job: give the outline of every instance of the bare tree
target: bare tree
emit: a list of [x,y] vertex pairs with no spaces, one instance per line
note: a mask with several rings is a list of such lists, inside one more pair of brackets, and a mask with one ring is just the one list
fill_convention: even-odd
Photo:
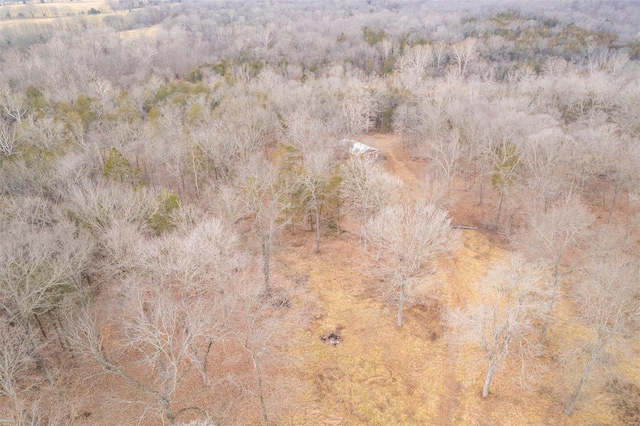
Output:
[[515,237],[515,242],[518,248],[532,261],[541,261],[550,271],[550,278],[549,287],[551,291],[541,330],[541,342],[545,343],[548,327],[553,315],[553,309],[558,297],[558,292],[564,279],[576,269],[582,259],[579,253],[575,252],[587,239],[590,235],[589,228],[594,219],[583,204],[579,200],[569,199],[557,204],[545,212],[532,212],[522,230]]
[[589,330],[588,340],[580,345],[585,351],[577,359],[583,361],[583,372],[565,408],[565,413],[571,416],[584,387],[587,383],[596,367],[606,361],[615,362],[615,356],[629,339],[634,336],[640,321],[640,291],[637,284],[637,278],[640,270],[637,258],[614,251],[595,259],[588,267],[582,279],[575,281],[573,297],[577,304],[578,318]]
[[255,384],[254,388],[260,404],[260,409],[263,425],[269,425],[269,412],[267,406],[267,397],[266,380],[263,363],[263,357],[271,348],[269,342],[277,327],[278,310],[283,308],[283,305],[276,306],[276,313],[272,306],[250,291],[245,293],[242,302],[242,317],[234,324],[236,328],[233,332],[242,348],[249,355]]
[[519,114],[509,114],[487,131],[482,143],[483,154],[484,158],[488,161],[491,168],[491,180],[492,186],[497,188],[499,192],[499,198],[495,217],[492,224],[493,229],[498,226],[502,211],[503,204],[509,188],[513,185],[521,164],[521,147],[518,143],[518,132],[520,124],[515,121],[519,118]]
[[288,143],[280,145],[275,154],[281,158],[277,159],[283,164],[283,171],[293,182],[293,186],[297,187],[297,191],[291,194],[291,213],[303,211],[306,220],[311,217],[310,222],[316,233],[316,252],[320,251],[322,217],[331,196],[328,192],[336,192],[337,186],[337,171],[335,166],[334,143],[335,137],[331,134],[332,130],[326,122],[311,116],[313,105],[305,105],[290,112],[286,119],[286,124],[284,128],[284,136]]
[[351,135],[355,135],[364,132],[368,132],[373,123],[372,120],[376,115],[380,107],[379,102],[373,90],[368,87],[364,87],[358,82],[341,96],[340,109],[341,118],[344,124],[346,134]]
[[228,324],[230,314],[233,309],[233,286],[244,279],[240,271],[246,264],[247,260],[238,237],[232,229],[216,218],[212,217],[203,217],[183,235],[168,235],[154,241],[146,246],[139,255],[142,259],[142,264],[138,266],[138,271],[142,270],[146,276],[156,276],[163,282],[175,283],[180,286],[182,293],[195,294],[206,294],[210,292],[215,295],[216,306],[222,306],[224,322]]
[[612,153],[619,153],[621,139],[617,136],[615,126],[605,122],[606,118],[600,115],[588,119],[583,119],[575,125],[572,134],[571,144],[570,171],[574,186],[584,191],[601,178],[610,174],[612,167],[615,167],[615,163],[612,159]]
[[385,172],[379,164],[365,158],[351,158],[341,168],[342,181],[341,186],[342,193],[348,205],[355,213],[361,227],[362,239],[366,250],[368,240],[366,230],[366,225],[371,217],[381,210],[384,206],[392,202],[402,184],[401,180]]
[[304,168],[299,178],[302,191],[302,196],[303,202],[311,212],[315,224],[316,240],[316,253],[320,253],[321,231],[321,215],[326,199],[331,177],[330,173],[331,167],[331,152],[326,149],[322,150],[318,149],[308,153],[304,159]]
[[[196,349],[198,345],[208,345],[216,327],[216,306],[212,306],[202,297],[183,297],[176,300],[171,297],[171,288],[164,288],[156,284],[149,286],[132,286],[128,292],[122,313],[123,344],[140,353],[142,363],[150,368],[160,380],[160,385],[157,391],[161,397],[159,402],[168,420],[173,424],[180,413],[192,409],[203,411],[196,407],[185,407],[175,411],[172,405],[172,396],[187,373],[195,355],[204,351]],[[205,360],[197,360],[198,364],[203,365]]]
[[408,297],[411,293],[411,284],[419,278],[431,272],[434,266],[434,260],[437,255],[449,251],[453,248],[457,235],[451,230],[450,219],[446,211],[438,209],[423,199],[412,205],[395,205],[386,207],[366,224],[367,235],[375,249],[376,271],[397,294],[398,311],[397,316],[397,326],[401,327],[403,310]]
[[19,123],[28,115],[28,107],[23,96],[14,92],[9,87],[2,87],[0,90],[0,111],[4,112],[4,114],[12,120]]
[[433,54],[433,59],[432,57],[433,64],[433,68],[438,72],[440,68],[445,62],[447,54],[447,46],[444,42],[440,41],[436,41],[436,42],[432,44]]
[[[218,219],[194,214],[195,224],[184,223],[174,232],[148,241],[137,232],[138,242],[134,249],[135,258],[125,261],[129,268],[116,277],[124,280],[114,302],[118,307],[109,318],[102,319],[113,332],[108,345],[102,343],[101,331],[103,322],[98,323],[87,305],[78,316],[71,315],[69,321],[73,326],[67,337],[78,350],[94,359],[105,372],[119,376],[147,396],[142,402],[149,408],[155,408],[173,425],[185,411],[195,411],[207,418],[208,414],[198,406],[186,403],[175,396],[195,367],[206,387],[213,387],[227,379],[217,377],[212,380],[208,367],[210,354],[228,331],[236,305],[234,287],[242,284],[244,277],[240,271],[245,261],[237,236]],[[141,373],[130,370],[130,361],[122,355],[136,353],[136,361],[144,367]]]
[[60,122],[49,117],[36,120],[31,116],[22,121],[20,129],[20,141],[26,146],[40,150],[46,151],[59,149],[61,144],[65,143],[71,132],[78,136],[78,141],[83,138],[84,129],[80,129],[75,132],[75,124],[70,119],[67,128]]
[[116,182],[100,182],[96,184],[85,180],[71,187],[67,197],[67,206],[77,220],[81,222],[84,227],[96,231],[105,231],[116,224],[121,225],[125,223],[135,224],[140,228],[144,228],[146,219],[152,214],[154,201],[151,195],[143,189],[134,191],[129,185]]
[[287,224],[282,215],[289,208],[288,195],[293,191],[290,180],[282,179],[279,167],[261,156],[256,156],[245,168],[238,180],[239,195],[247,214],[251,216],[253,227],[257,234],[260,241],[264,287],[266,295],[271,294],[270,270],[271,254],[273,242],[279,230]]
[[[254,420],[265,425],[277,424],[278,408],[282,408],[292,398],[286,393],[291,391],[291,381],[281,382],[280,377],[285,363],[292,361],[285,348],[293,343],[290,338],[293,329],[300,325],[300,306],[292,306],[294,300],[290,289],[281,289],[270,297],[265,298],[259,281],[248,279],[239,283],[233,288],[237,305],[230,327],[230,331],[237,345],[238,355],[244,352],[250,372],[246,377],[238,377],[239,381],[245,382],[244,389],[251,399],[259,403],[259,417]],[[243,408],[244,414],[252,411],[245,402]]]
[[[208,418],[208,413],[198,406],[188,405],[178,408],[174,396],[186,376],[193,361],[195,346],[204,344],[215,329],[215,309],[202,298],[191,299],[175,297],[172,289],[155,282],[148,286],[134,281],[127,284],[122,303],[118,312],[119,319],[111,322],[117,332],[115,345],[106,346],[101,329],[87,305],[78,315],[70,316],[68,321],[71,326],[65,334],[77,352],[92,357],[106,373],[117,375],[148,397],[146,402],[149,408],[154,408],[174,425],[178,417],[186,411],[196,411]],[[128,371],[127,365],[122,359],[122,352],[127,348],[131,349],[144,369],[143,375]]]
[[225,137],[226,133],[224,126],[224,122],[220,123],[209,121],[193,127],[190,133],[192,139],[198,148],[205,156],[207,160],[208,169],[214,179],[219,180],[225,180],[229,179],[233,168],[233,159],[235,152],[232,141]]
[[404,83],[404,87],[413,90],[419,88],[427,69],[432,66],[434,59],[434,52],[430,45],[416,45],[405,50],[404,54],[399,58],[394,67],[397,71],[401,81]]
[[614,150],[613,157],[611,163],[614,165],[613,170],[613,193],[610,205],[608,211],[606,223],[610,223],[615,204],[621,192],[628,192],[637,188],[639,179],[638,174],[638,160],[640,157],[640,148],[629,140],[620,140]]
[[427,156],[435,163],[446,179],[447,184],[449,185],[458,168],[458,160],[460,159],[462,148],[460,138],[460,131],[454,128],[449,137],[437,137],[427,152]]
[[465,76],[468,67],[471,62],[476,58],[477,54],[476,48],[477,40],[473,38],[468,38],[463,41],[455,44],[454,44],[452,48],[454,58],[458,66],[458,75],[462,77]]
[[11,407],[1,421],[8,424],[32,424],[33,419],[25,404],[25,400],[22,394],[28,390],[29,373],[36,365],[36,358],[39,356],[31,342],[34,340],[25,336],[22,327],[4,319],[0,319],[0,395],[8,397],[11,402]]
[[572,156],[570,137],[559,129],[545,129],[527,138],[524,146],[522,155],[527,175],[526,184],[530,189],[534,197],[542,200],[544,211],[564,193],[568,191],[571,183],[569,177],[569,163]]
[[93,247],[93,241],[78,231],[72,223],[49,209],[54,209],[53,205],[40,206],[24,199],[26,211],[17,211],[13,219],[4,221],[0,235],[0,314],[9,322],[15,324],[25,332],[23,338],[30,344],[38,366],[49,380],[52,381],[42,355],[38,350],[43,342],[47,341],[48,337],[42,322],[43,316],[60,307],[65,299],[80,291],[82,286],[82,277],[86,270]]
[[5,122],[4,120],[0,119],[0,152],[3,156],[8,157],[15,153],[17,145],[19,138],[14,126]]
[[487,362],[488,366],[482,392],[483,398],[488,396],[492,379],[514,347],[522,351],[520,355],[525,355],[531,344],[530,336],[536,332],[536,323],[544,314],[547,294],[540,268],[534,264],[526,263],[519,255],[514,255],[494,265],[477,287],[478,296],[476,301],[470,301],[466,307],[449,312],[448,321],[452,338],[461,344],[470,343],[477,345]]

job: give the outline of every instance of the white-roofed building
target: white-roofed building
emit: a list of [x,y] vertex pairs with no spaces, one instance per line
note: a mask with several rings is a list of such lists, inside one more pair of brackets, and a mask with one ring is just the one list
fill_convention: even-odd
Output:
[[375,159],[379,158],[380,151],[378,149],[357,141],[349,139],[343,139],[340,141],[340,145],[348,149],[349,154],[354,156]]

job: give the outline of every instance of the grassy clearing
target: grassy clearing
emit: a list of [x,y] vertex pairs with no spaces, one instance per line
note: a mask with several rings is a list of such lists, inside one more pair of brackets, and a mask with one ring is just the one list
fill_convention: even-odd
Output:
[[[442,327],[441,317],[448,307],[460,306],[477,297],[473,287],[484,275],[488,267],[507,253],[479,231],[463,231],[460,246],[452,259],[440,259],[437,276],[428,278],[442,283],[441,291],[406,310],[403,328],[395,327],[395,307],[382,302],[375,295],[362,267],[367,263],[353,232],[325,240],[322,253],[314,256],[310,238],[299,237],[303,242],[279,253],[280,274],[308,274],[309,297],[316,299],[317,311],[309,328],[298,333],[290,355],[301,361],[295,370],[299,380],[310,385],[300,393],[296,412],[283,414],[283,424],[310,425],[469,425],[486,424],[507,425],[540,424],[550,425],[625,424],[615,410],[615,396],[602,390],[602,386],[594,385],[584,396],[582,405],[570,419],[563,414],[564,405],[575,385],[575,374],[563,373],[562,359],[543,355],[531,364],[541,367],[540,380],[523,389],[520,384],[520,363],[513,359],[495,377],[491,393],[486,400],[480,396],[486,366],[473,348],[467,347],[458,352],[452,351]],[[385,135],[365,141],[386,151],[388,168],[405,181],[406,201],[421,195],[415,192],[419,179],[412,166],[403,163],[398,141]],[[560,347],[563,340],[583,331],[578,327],[556,327],[549,337],[551,345]],[[621,374],[630,382],[640,383],[638,361],[621,366]],[[343,339],[336,347],[322,342],[320,337],[338,329]],[[558,306],[559,323],[566,322],[572,307],[566,301]]]
[[[7,5],[0,6],[0,28],[5,27],[13,27],[17,26],[69,21],[81,17],[88,20],[97,21],[102,19],[103,14],[108,13],[113,13],[105,1],[90,1],[79,2],[67,2],[23,4]],[[89,10],[93,8],[101,12],[101,14],[93,15],[88,14]]]
[[99,1],[88,0],[90,1],[73,2],[37,3],[0,5],[0,23],[15,22],[37,22],[46,19],[61,18],[86,14],[92,8],[104,13],[111,12],[111,9],[105,1]]
[[146,38],[150,38],[154,37],[162,26],[161,24],[157,24],[152,26],[143,28],[121,31],[118,34],[121,39],[132,39],[144,37]]

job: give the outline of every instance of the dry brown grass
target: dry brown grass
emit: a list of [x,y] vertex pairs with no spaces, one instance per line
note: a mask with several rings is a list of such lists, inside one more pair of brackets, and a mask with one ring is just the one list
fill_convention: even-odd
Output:
[[[130,12],[126,11],[112,11],[105,1],[95,0],[97,1],[90,0],[81,2],[63,2],[22,5],[23,4],[14,5],[0,6],[0,28],[5,27],[33,24],[41,24],[55,22],[64,22],[76,19],[80,16],[100,26],[103,17],[107,14],[126,14]],[[157,24],[149,27],[133,29],[119,32],[118,37],[124,39],[131,39],[143,37],[151,38],[157,36],[157,31],[161,28],[162,24]],[[88,15],[87,13],[92,7],[102,12],[98,15]],[[11,13],[12,19],[4,19],[7,13]],[[17,17],[21,12],[25,17]],[[31,12],[35,12],[35,16],[31,17]]]
[[[578,370],[567,369],[563,359],[552,356],[560,351],[565,340],[586,333],[583,328],[571,324],[569,318],[573,308],[566,298],[557,305],[558,320],[549,332],[550,350],[534,361],[545,368],[536,384],[525,390],[519,386],[520,363],[513,359],[495,376],[490,396],[484,400],[480,393],[486,367],[473,348],[453,349],[441,319],[447,308],[462,306],[477,297],[474,287],[492,264],[505,256],[506,252],[499,239],[480,231],[462,231],[460,246],[452,258],[438,260],[436,276],[426,278],[441,284],[438,290],[406,309],[403,328],[395,326],[395,307],[385,303],[376,295],[363,267],[368,261],[361,251],[355,227],[347,221],[344,233],[325,235],[321,253],[314,254],[314,235],[309,231],[283,235],[274,256],[273,280],[276,288],[288,291],[295,286],[304,291],[292,292],[293,308],[308,317],[291,336],[293,343],[283,348],[287,354],[287,365],[278,367],[277,379],[282,393],[271,393],[274,424],[297,425],[630,425],[640,396],[640,341],[633,349],[636,357],[618,367],[619,380],[612,384],[603,380],[587,387],[574,415],[570,419],[563,414],[564,405],[575,385]],[[73,424],[99,425],[114,424],[158,424],[159,417],[149,414],[140,420],[141,406],[131,402],[140,398],[139,392],[115,376],[102,374],[94,365],[87,365],[75,381],[69,381],[68,403],[76,409]],[[204,388],[195,373],[188,376],[175,398],[177,407],[194,404],[215,412],[217,402],[237,397],[238,412],[224,424],[260,424],[256,400],[233,394],[232,388]],[[420,175],[422,163],[407,160],[395,136],[372,136],[362,139],[386,151],[386,166],[405,182],[403,200],[412,200],[421,196]],[[458,190],[459,202],[452,207],[454,223],[475,221],[473,193]],[[240,376],[248,374],[245,363],[231,364],[212,355],[209,360],[212,376],[231,371]],[[336,346],[325,343],[320,337],[338,331],[343,340]],[[139,374],[133,356],[126,362],[128,371]],[[241,354],[241,349],[229,346],[227,353]]]
[[157,24],[152,26],[143,28],[121,31],[118,34],[119,38],[124,39],[132,39],[144,37],[149,38],[156,36],[157,32],[162,26],[162,24]]
[[[5,16],[8,10],[11,13],[12,19],[0,19],[0,28],[7,27],[18,27],[22,25],[30,25],[52,23],[62,23],[69,22],[81,16],[86,20],[91,22],[98,23],[102,20],[104,13],[111,12],[111,10],[104,1],[87,1],[75,3],[76,2],[51,3],[27,5],[13,5],[0,7],[0,15]],[[92,7],[103,12],[99,15],[88,15],[87,13]],[[32,17],[24,8],[27,7],[35,7],[36,14]],[[51,10],[54,6],[58,11],[55,15]],[[18,13],[23,13],[25,17],[18,17]]]
[[[296,247],[283,248],[278,255],[280,273],[309,274],[309,294],[317,299],[317,313],[310,327],[298,333],[291,355],[302,362],[295,372],[301,380],[310,384],[308,391],[298,394],[298,409],[283,416],[283,424],[308,425],[450,425],[508,425],[539,424],[550,425],[625,424],[615,410],[615,395],[602,392],[602,386],[592,386],[574,415],[568,419],[563,413],[564,404],[575,384],[575,377],[562,372],[561,359],[544,356],[536,359],[545,369],[538,384],[524,389],[519,385],[520,363],[512,360],[496,375],[490,396],[484,400],[480,394],[485,367],[472,347],[454,353],[443,336],[441,317],[446,308],[462,305],[476,297],[474,287],[490,265],[505,255],[496,238],[489,239],[480,231],[464,231],[461,237],[462,243],[452,259],[440,259],[436,279],[444,284],[432,300],[407,309],[403,328],[395,327],[394,307],[385,304],[375,297],[360,265],[367,263],[352,232],[325,239],[321,254],[313,254],[312,237],[297,236]],[[403,200],[412,200],[422,195],[420,183],[420,163],[407,160],[402,153],[399,137],[379,135],[363,138],[364,142],[384,150],[388,169],[405,181]],[[460,193],[461,200],[452,210],[455,223],[457,208],[465,220],[472,218],[473,194]],[[584,332],[576,327],[555,327],[550,339],[551,344],[559,347],[570,334]],[[621,365],[621,374],[631,383],[640,384],[640,375],[637,361]],[[320,336],[339,329],[343,340],[335,347],[322,342]],[[558,306],[559,323],[566,322],[572,307],[567,302]]]
[[[86,0],[79,2],[61,1],[53,3],[39,3],[17,4],[6,5],[0,6],[0,26],[17,25],[24,23],[40,23],[50,21],[48,20],[63,19],[88,13],[89,10],[93,8],[103,13],[112,12],[106,1],[96,0]],[[12,19],[6,19],[7,12],[11,15]]]

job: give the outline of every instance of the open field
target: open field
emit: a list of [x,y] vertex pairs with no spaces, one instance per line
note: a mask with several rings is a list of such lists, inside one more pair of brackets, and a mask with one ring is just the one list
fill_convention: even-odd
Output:
[[87,0],[89,1],[75,2],[67,1],[52,3],[36,3],[22,4],[0,5],[0,26],[7,25],[16,25],[22,23],[41,23],[53,19],[59,19],[79,16],[84,15],[88,15],[90,9],[94,9],[102,13],[112,13],[111,8],[103,1]]

